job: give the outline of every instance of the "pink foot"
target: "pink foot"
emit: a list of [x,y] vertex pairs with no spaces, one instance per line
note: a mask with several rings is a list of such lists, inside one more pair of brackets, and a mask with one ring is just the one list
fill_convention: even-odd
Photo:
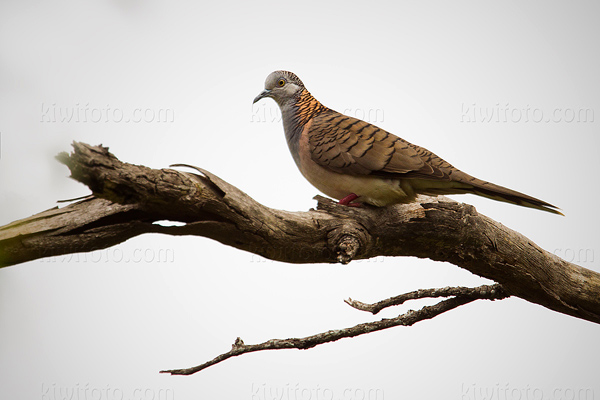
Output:
[[355,200],[359,197],[359,196],[353,193],[352,193],[339,200],[338,204],[343,205],[344,205],[352,207],[362,207],[362,204],[358,203],[350,203]]

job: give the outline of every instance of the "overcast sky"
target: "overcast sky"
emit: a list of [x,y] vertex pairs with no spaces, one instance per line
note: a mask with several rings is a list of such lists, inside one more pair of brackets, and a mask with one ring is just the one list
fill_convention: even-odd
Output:
[[[267,99],[252,107],[252,99],[262,90],[266,76],[276,68],[296,72],[314,96],[329,107],[362,118],[434,152],[469,174],[534,196],[561,207],[566,217],[469,196],[452,196],[526,236],[545,249],[589,269],[600,271],[598,189],[600,103],[599,10],[597,2],[381,2],[215,3],[126,0],[33,2],[3,0],[0,4],[0,225],[55,207],[56,201],[88,194],[88,188],[68,178],[69,171],[52,157],[75,141],[105,145],[123,161],[161,168],[173,163],[189,163],[208,169],[270,207],[303,211],[315,206],[315,189],[299,174],[287,149],[275,102]],[[376,317],[352,309],[342,302],[347,297],[370,302],[420,288],[483,284],[489,282],[449,264],[411,258],[379,258],[342,265],[290,265],[274,262],[202,238],[144,235],[105,251],[43,259],[0,270],[0,399],[29,399],[77,399],[143,399],[271,399],[269,391],[286,399],[492,399],[600,399],[600,326],[557,313],[519,299],[471,304],[409,328],[397,328],[310,349],[255,353],[232,359],[187,378],[157,374],[160,369],[192,367],[228,350],[238,335],[247,343],[307,335],[395,315],[428,303],[424,301],[388,310]]]

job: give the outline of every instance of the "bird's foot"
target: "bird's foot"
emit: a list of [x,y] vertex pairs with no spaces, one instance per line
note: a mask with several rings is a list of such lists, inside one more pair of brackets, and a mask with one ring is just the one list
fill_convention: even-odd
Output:
[[352,203],[353,200],[356,200],[359,196],[353,193],[352,193],[339,200],[338,204],[353,207],[362,207],[362,203]]

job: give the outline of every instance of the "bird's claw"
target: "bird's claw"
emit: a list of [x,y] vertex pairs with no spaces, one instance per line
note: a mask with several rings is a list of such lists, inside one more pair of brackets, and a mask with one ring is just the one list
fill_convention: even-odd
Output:
[[347,206],[352,207],[362,207],[362,203],[352,203],[352,201],[356,200],[359,196],[353,193],[352,193],[339,200],[338,204]]

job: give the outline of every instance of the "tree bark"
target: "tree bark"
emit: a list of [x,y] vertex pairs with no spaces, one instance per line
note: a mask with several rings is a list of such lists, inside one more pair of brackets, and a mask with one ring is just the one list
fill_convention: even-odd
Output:
[[[103,249],[144,233],[204,236],[234,247],[274,260],[293,263],[341,263],[378,256],[410,256],[448,262],[500,283],[507,293],[562,313],[600,324],[600,274],[563,260],[539,247],[524,236],[477,212],[473,206],[452,201],[442,197],[420,197],[418,202],[382,208],[367,207],[361,208],[346,207],[319,196],[317,210],[294,212],[271,209],[258,203],[240,190],[207,171],[196,168],[201,175],[169,169],[157,170],[121,162],[104,147],[75,142],[72,154],[62,153],[56,157],[70,169],[72,178],[84,183],[92,190],[94,197],[60,208],[51,209],[0,228],[0,266],[6,266],[50,256]],[[184,221],[184,226],[162,226],[153,223],[160,220]]]

